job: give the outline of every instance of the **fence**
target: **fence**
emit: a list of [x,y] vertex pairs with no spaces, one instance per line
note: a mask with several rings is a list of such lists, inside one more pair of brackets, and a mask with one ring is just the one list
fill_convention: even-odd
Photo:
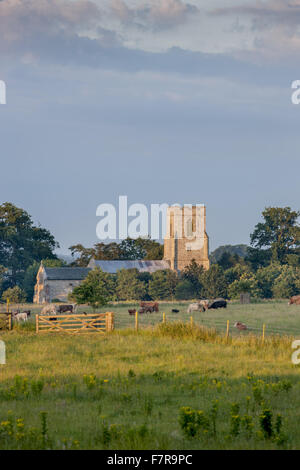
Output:
[[11,330],[12,328],[12,318],[11,314],[1,313],[0,314],[0,330]]
[[104,333],[113,331],[114,327],[114,314],[110,311],[105,313],[87,314],[59,315],[55,316],[51,315],[36,315],[36,333],[61,332],[74,335],[77,334]]
[[211,317],[204,314],[200,316],[198,313],[192,316],[185,314],[180,316],[170,313],[160,312],[155,314],[143,315],[136,311],[134,315],[122,314],[115,314],[115,329],[133,328],[137,331],[146,328],[152,328],[161,323],[181,321],[181,322],[188,323],[192,326],[202,326],[215,329],[220,336],[224,335],[227,339],[232,336],[234,337],[238,336],[253,335],[260,337],[264,341],[267,336],[285,336],[300,337],[300,327],[284,326],[265,321],[243,320],[246,325],[245,331],[235,326],[237,319],[231,319]]

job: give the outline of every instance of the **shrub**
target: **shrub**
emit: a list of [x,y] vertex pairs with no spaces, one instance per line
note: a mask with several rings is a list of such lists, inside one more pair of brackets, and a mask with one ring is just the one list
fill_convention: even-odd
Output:
[[27,295],[26,297],[26,292],[18,286],[16,286],[12,288],[9,288],[3,292],[2,297],[3,301],[7,301],[8,298],[11,303],[25,303],[26,301]]

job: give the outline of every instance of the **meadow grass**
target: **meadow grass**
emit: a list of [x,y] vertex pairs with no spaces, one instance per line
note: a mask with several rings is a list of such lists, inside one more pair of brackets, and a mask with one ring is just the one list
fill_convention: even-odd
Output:
[[[269,300],[267,301],[257,301],[246,306],[234,301],[228,303],[227,309],[210,310],[203,312],[193,312],[193,315],[187,313],[187,308],[190,302],[159,302],[160,311],[156,313],[139,315],[139,324],[140,328],[149,328],[161,323],[164,312],[168,321],[178,321],[189,322],[192,315],[194,323],[211,328],[215,328],[219,334],[225,333],[226,329],[227,320],[230,320],[230,334],[234,336],[252,334],[261,335],[264,323],[266,326],[265,335],[288,335],[296,337],[300,336],[300,306],[288,306],[288,300]],[[121,329],[134,328],[135,320],[134,316],[128,315],[128,309],[139,308],[139,302],[111,303],[102,308],[100,312],[111,311],[115,313],[115,329]],[[31,321],[34,322],[35,314],[40,312],[42,307],[34,304],[24,304],[22,305],[12,305],[11,309],[31,309],[32,313]],[[247,331],[240,333],[234,327],[234,323],[238,321],[245,323],[248,327]],[[92,308],[86,305],[78,306],[78,313],[84,312],[93,313]],[[171,309],[177,309],[180,313],[173,313]]]
[[268,336],[264,343],[255,335],[233,337],[228,341],[214,329],[179,321],[142,329],[138,333],[129,328],[102,335],[70,336],[59,334],[36,335],[29,324],[1,334],[0,338],[6,342],[8,364],[0,366],[0,449],[20,448],[89,449],[300,449],[300,429],[298,425],[300,410],[300,369],[291,362],[291,337]]

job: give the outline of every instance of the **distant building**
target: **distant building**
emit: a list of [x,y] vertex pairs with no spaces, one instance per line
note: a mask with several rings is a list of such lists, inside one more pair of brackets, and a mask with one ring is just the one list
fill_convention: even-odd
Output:
[[159,270],[170,269],[169,261],[163,260],[150,261],[144,260],[108,260],[97,260],[93,259],[89,262],[88,267],[91,268],[99,267],[102,271],[113,274],[116,274],[118,270],[125,269],[136,269],[140,272],[145,272],[152,273]]
[[68,300],[68,294],[73,291],[74,287],[78,286],[87,275],[91,268],[74,268],[70,267],[54,268],[45,267],[42,263],[37,274],[37,281],[35,285],[33,302],[39,304],[48,303],[55,299],[63,301]]
[[89,263],[87,268],[71,268],[67,267],[59,268],[49,268],[45,267],[41,264],[37,276],[37,282],[35,286],[34,303],[47,303],[55,299],[66,301],[69,293],[85,279],[89,271],[97,267],[108,273],[115,274],[122,269],[136,269],[140,272],[144,272],[153,273],[159,270],[169,269],[180,271],[190,264],[193,259],[206,269],[209,269],[209,240],[206,231],[206,211],[205,206],[194,206],[189,208],[173,207],[169,207],[167,211],[167,233],[164,242],[164,256],[163,260],[136,260],[132,261],[120,260],[96,260],[92,259]]

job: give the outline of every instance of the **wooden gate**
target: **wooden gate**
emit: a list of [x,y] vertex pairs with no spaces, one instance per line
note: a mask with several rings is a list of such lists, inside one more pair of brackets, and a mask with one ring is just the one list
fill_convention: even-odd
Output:
[[60,332],[70,334],[82,334],[111,332],[114,328],[114,314],[111,312],[107,312],[103,314],[99,313],[91,314],[78,314],[64,315],[58,314],[57,316],[51,315],[36,315],[36,333],[49,332]]
[[11,314],[4,313],[0,313],[0,330],[11,330],[12,328],[12,318]]

